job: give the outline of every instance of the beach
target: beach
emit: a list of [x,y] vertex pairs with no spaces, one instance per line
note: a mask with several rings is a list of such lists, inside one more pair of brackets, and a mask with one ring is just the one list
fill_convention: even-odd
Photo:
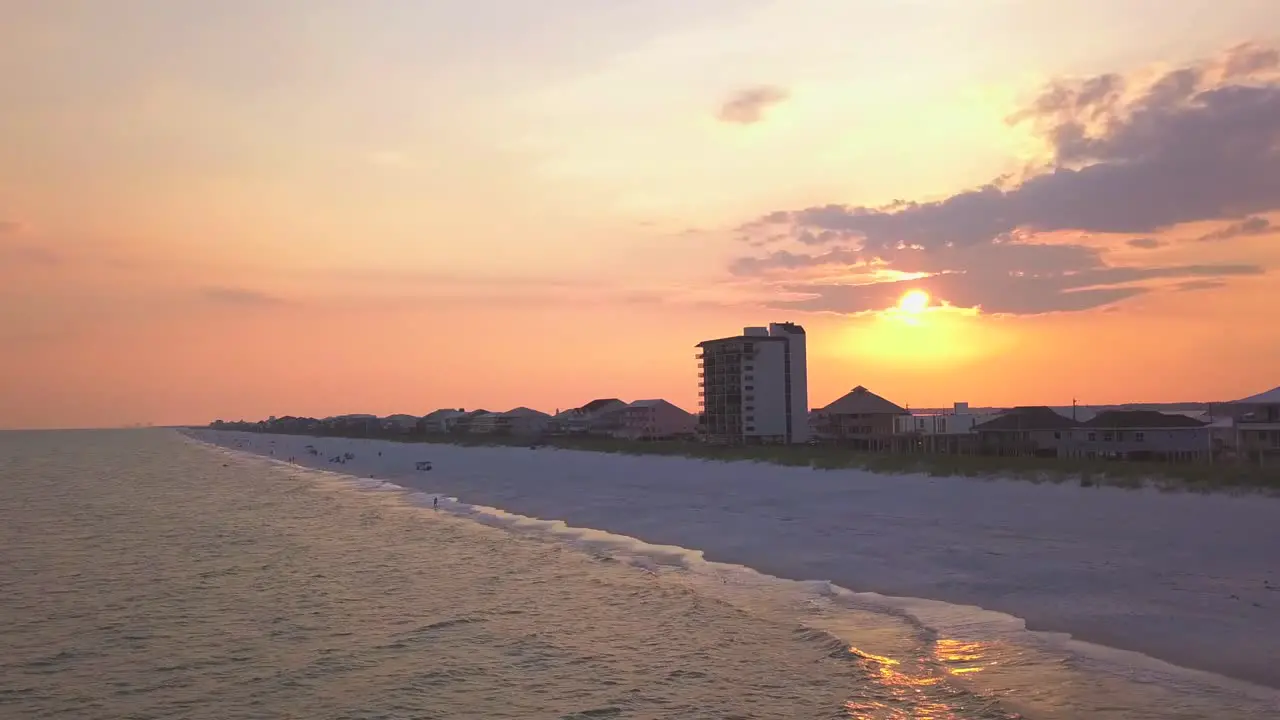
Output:
[[[793,581],[826,581],[857,596],[853,601],[904,615],[914,623],[945,636],[994,638],[1090,662],[1118,673],[1146,672],[1173,684],[1243,681],[1253,686],[1280,687],[1280,650],[1271,639],[1280,634],[1280,571],[1267,549],[1280,546],[1280,501],[1260,496],[1212,496],[956,478],[889,477],[854,471],[817,471],[749,463],[711,463],[681,458],[622,456],[541,448],[481,448],[195,431],[195,436],[360,477],[388,481],[493,509],[499,523],[501,511],[695,551],[699,557]],[[338,450],[356,456],[341,466],[326,462]],[[412,470],[419,459],[434,463],[429,474]],[[316,457],[302,451],[309,443],[321,449]]]

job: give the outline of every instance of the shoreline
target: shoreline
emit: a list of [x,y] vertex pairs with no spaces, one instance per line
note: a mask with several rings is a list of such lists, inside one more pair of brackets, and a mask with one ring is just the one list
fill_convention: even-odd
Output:
[[1122,461],[1093,461],[1047,458],[970,455],[873,453],[828,445],[806,446],[777,445],[743,446],[716,446],[693,441],[639,441],[592,437],[558,436],[525,437],[438,435],[374,436],[312,435],[191,427],[185,429],[248,433],[255,435],[379,441],[401,444],[445,445],[468,448],[479,447],[545,448],[616,455],[677,457],[714,462],[754,462],[786,467],[805,467],[826,471],[855,470],[890,476],[915,475],[1056,484],[1208,494],[1257,494],[1280,497],[1280,468],[1262,468],[1244,464],[1168,463]]
[[[483,472],[470,481],[433,473],[419,477],[402,468],[386,474],[387,462],[363,454],[349,466],[328,464],[324,457],[299,456],[299,465],[361,477],[374,468],[378,479],[407,483],[410,488],[429,482],[431,491],[454,492],[468,502],[497,507],[515,514],[560,521],[573,526],[594,528],[639,539],[648,543],[673,545],[703,551],[709,560],[742,565],[780,578],[803,581],[821,577],[844,587],[896,597],[932,599],[953,605],[983,608],[1022,619],[1029,630],[1051,633],[1069,633],[1075,641],[1123,653],[1136,653],[1164,664],[1271,691],[1280,690],[1280,666],[1275,666],[1273,649],[1248,647],[1257,644],[1256,636],[1271,634],[1240,615],[1247,603],[1224,602],[1228,591],[1234,589],[1243,596],[1247,592],[1228,585],[1219,590],[1209,587],[1223,578],[1209,577],[1209,569],[1196,573],[1186,569],[1191,586],[1179,592],[1206,593],[1197,605],[1178,608],[1161,605],[1176,600],[1168,594],[1169,568],[1146,569],[1147,563],[1171,565],[1170,557],[1155,555],[1164,551],[1161,541],[1154,542],[1146,551],[1154,555],[1144,560],[1130,541],[1122,539],[1091,550],[1067,559],[1062,578],[1044,578],[1064,588],[1060,591],[1036,581],[1045,571],[1039,564],[1047,565],[1051,575],[1057,558],[1043,555],[1029,571],[1026,566],[993,565],[959,586],[944,577],[958,572],[965,578],[976,555],[1006,555],[1013,552],[1032,557],[1058,551],[1057,545],[1082,542],[1068,537],[1051,538],[1050,546],[1038,545],[1038,538],[1028,537],[1025,542],[1008,530],[999,534],[1014,536],[1013,546],[992,543],[991,538],[973,534],[974,528],[953,528],[938,539],[970,547],[958,557],[920,557],[914,550],[890,543],[880,552],[899,559],[889,563],[889,573],[861,572],[854,568],[821,569],[822,563],[809,562],[805,555],[785,557],[769,556],[767,543],[752,550],[739,539],[692,539],[675,527],[662,530],[642,527],[643,520],[602,522],[597,511],[593,519],[590,497],[586,509],[549,509],[535,496],[530,495],[526,476],[518,483],[496,480],[513,486],[518,494],[503,495],[483,486],[495,470]],[[1129,511],[1145,507],[1149,515],[1155,505],[1193,510],[1189,517],[1201,515],[1195,508],[1211,510],[1206,521],[1235,512],[1229,506],[1239,507],[1251,499],[1216,496],[1201,497],[1178,494],[1119,493],[1104,491],[1110,498],[1100,498],[1094,492],[1069,485],[1047,485],[1037,488],[1028,482],[1000,486],[977,485],[990,501],[1013,495],[1012,507],[1033,500],[1042,506],[1039,510],[1056,513],[1060,504],[1067,514],[1073,513],[1072,504],[1097,505],[1129,505]],[[610,466],[620,473],[645,459],[637,455],[610,461],[606,453],[585,453],[556,457],[545,454],[530,458],[533,463],[557,468],[557,472],[568,472],[576,465],[588,464],[599,472]],[[512,447],[469,448],[451,444],[455,460],[465,457],[490,465],[497,459],[515,460],[524,468],[530,461],[512,456],[525,454]],[[1112,572],[1119,571],[1154,574],[1137,586],[1106,591],[1105,576],[1097,578],[1093,565],[1102,562]],[[957,484],[915,476],[906,487],[911,505],[930,505],[929,497],[915,497],[921,491],[944,491],[955,497]],[[736,477],[747,471],[756,475],[800,470],[750,463],[743,467],[724,466]],[[884,476],[865,475],[854,480],[896,490],[901,496],[904,483]],[[664,498],[651,498],[651,514],[671,513],[670,523],[679,523],[678,510],[663,504]],[[659,474],[679,475],[683,458],[675,456],[657,460],[670,468],[653,468]],[[873,552],[867,557],[849,562],[863,562],[863,571],[885,570],[875,563],[885,561]],[[405,443],[385,442],[362,445],[368,449],[405,447]],[[928,537],[917,551],[937,556],[938,552]],[[1249,574],[1247,562],[1231,582],[1242,583]],[[1105,583],[1093,589],[1073,587],[1076,581]],[[296,445],[313,437],[278,435]],[[676,500],[688,506],[702,498],[683,495]],[[762,527],[751,534],[768,541],[769,527]],[[1212,601],[1223,606],[1210,614],[1204,603]],[[1182,557],[1171,560],[1177,574],[1182,572]],[[319,438],[346,443],[370,439],[330,438]],[[1161,620],[1163,614],[1185,614],[1181,619]],[[1110,553],[1127,552],[1137,557],[1107,557]],[[1255,593],[1258,599],[1274,605],[1266,593]],[[817,553],[822,560],[822,547],[812,547],[803,553]],[[890,526],[884,534],[892,536],[904,530]],[[1231,575],[1229,566],[1212,570],[1223,575]],[[263,434],[235,433],[246,440]],[[701,465],[696,474],[716,473]],[[921,581],[921,574],[944,578]],[[531,477],[538,477],[536,467],[528,467]],[[1038,532],[1053,535],[1052,527]],[[1084,592],[1073,601],[1071,592]],[[1116,617],[1117,610],[1132,617]],[[815,519],[799,517],[803,524]],[[1260,510],[1272,513],[1269,505]],[[903,565],[902,558],[913,558]],[[1081,602],[1089,607],[1075,607]],[[849,522],[860,522],[855,516]]]

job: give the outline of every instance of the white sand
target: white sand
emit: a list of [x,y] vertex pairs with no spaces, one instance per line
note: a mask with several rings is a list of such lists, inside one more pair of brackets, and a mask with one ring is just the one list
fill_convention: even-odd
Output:
[[[196,437],[227,446],[239,437],[281,460],[293,455],[309,466],[365,477],[369,475],[476,504],[704,552],[707,559],[743,565],[780,578],[829,581],[847,589],[950,603],[896,601],[918,622],[941,633],[962,633],[984,623],[1008,623],[1016,619],[957,606],[975,606],[1025,619],[1027,628],[1069,634],[1080,640],[1139,653],[1178,665],[1280,689],[1280,500],[1258,496],[1192,495],[1006,481],[878,475],[859,471],[819,471],[751,463],[720,463],[659,456],[622,456],[541,448],[485,448],[195,431]],[[357,457],[343,465],[328,464],[327,457],[350,450]],[[433,460],[433,472],[414,472],[416,460]],[[322,449],[319,458],[302,452],[308,442]]]

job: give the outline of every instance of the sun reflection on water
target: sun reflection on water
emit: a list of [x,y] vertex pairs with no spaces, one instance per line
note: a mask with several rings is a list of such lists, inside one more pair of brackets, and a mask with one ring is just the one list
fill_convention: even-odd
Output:
[[[845,710],[850,720],[957,720],[974,717],[972,702],[958,702],[965,693],[940,687],[944,677],[936,674],[936,666],[940,665],[953,676],[979,672],[992,663],[985,660],[986,648],[982,643],[943,639],[935,642],[931,657],[921,657],[913,667],[904,669],[901,661],[850,647],[849,651],[876,680],[882,695],[874,698],[851,699],[845,703]],[[940,701],[937,695],[954,696],[956,703]],[[999,713],[998,717],[1015,719],[1019,716]],[[970,701],[977,699],[968,695]]]

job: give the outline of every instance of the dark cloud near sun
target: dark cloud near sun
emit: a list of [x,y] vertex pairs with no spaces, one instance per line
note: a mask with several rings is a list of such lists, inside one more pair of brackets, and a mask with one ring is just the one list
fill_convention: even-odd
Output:
[[723,122],[746,125],[754,124],[763,120],[767,110],[787,100],[790,96],[789,91],[781,87],[766,85],[759,85],[739,90],[722,103],[717,113],[717,118]]
[[[935,202],[899,201],[884,207],[830,205],[769,213],[741,228],[745,240],[760,245],[792,244],[811,248],[805,253],[783,251],[737,260],[731,268],[737,275],[779,274],[821,267],[866,273],[886,270],[933,275],[909,282],[955,305],[1000,313],[1025,314],[1087,310],[1148,292],[1150,280],[1187,278],[1189,282],[1263,272],[1260,267],[1235,265],[1149,267],[1111,266],[1104,253],[1084,245],[1034,244],[1036,233],[1067,231],[1146,236],[1184,223],[1215,221],[1225,225],[1202,240],[1221,240],[1273,230],[1261,214],[1280,210],[1280,52],[1243,44],[1210,61],[1172,70],[1146,81],[1115,74],[1054,82],[1009,122],[1030,124],[1052,149],[1051,163],[1019,184],[1004,178]],[[847,313],[889,307],[905,287],[872,279],[858,285],[792,283],[787,289],[815,296],[795,306]],[[1130,247],[1151,249],[1161,243],[1152,237],[1125,240]]]
[[1268,219],[1254,216],[1201,236],[1198,240],[1202,242],[1217,242],[1242,237],[1267,234],[1280,231],[1277,227],[1272,225]]

